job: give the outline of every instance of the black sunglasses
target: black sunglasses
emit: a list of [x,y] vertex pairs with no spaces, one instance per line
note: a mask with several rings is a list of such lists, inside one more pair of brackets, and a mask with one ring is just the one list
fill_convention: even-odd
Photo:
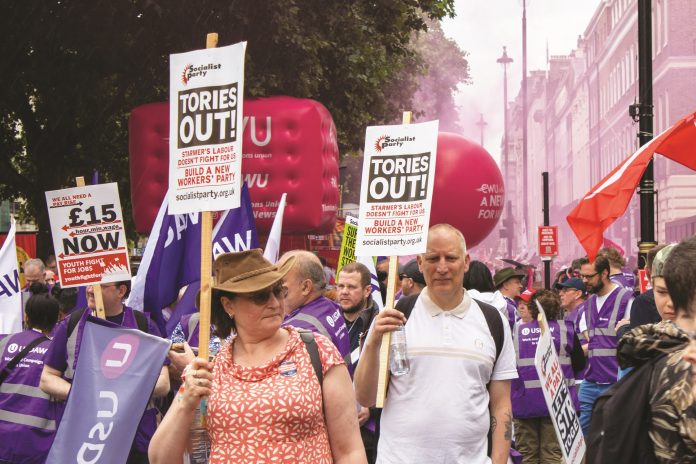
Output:
[[272,287],[267,288],[263,290],[257,292],[246,294],[241,294],[239,295],[251,300],[255,304],[261,306],[267,304],[272,293],[278,300],[284,299],[288,294],[287,288],[283,287],[280,282]]

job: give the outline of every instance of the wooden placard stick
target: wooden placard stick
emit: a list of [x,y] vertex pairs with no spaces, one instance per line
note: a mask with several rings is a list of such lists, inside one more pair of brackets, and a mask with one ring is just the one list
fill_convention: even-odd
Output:
[[[380,360],[377,389],[376,407],[383,408],[389,380],[389,362],[391,333],[389,332],[383,335],[380,351]],[[385,308],[394,308],[394,303],[396,280],[398,277],[398,256],[389,256],[389,265],[386,297]],[[403,112],[403,124],[410,124],[412,115],[411,111]]]
[[[211,318],[211,304],[212,248],[212,212],[208,211],[201,212],[201,274],[200,299],[199,340],[199,358],[208,359],[209,355],[210,324]],[[206,39],[206,48],[216,48],[218,43],[218,33],[208,33]]]
[[[96,315],[98,318],[105,319],[105,313],[102,292],[100,283],[99,283],[92,285],[95,301],[95,305]],[[85,181],[83,176],[78,176],[80,177],[76,177],[76,187],[85,187]]]

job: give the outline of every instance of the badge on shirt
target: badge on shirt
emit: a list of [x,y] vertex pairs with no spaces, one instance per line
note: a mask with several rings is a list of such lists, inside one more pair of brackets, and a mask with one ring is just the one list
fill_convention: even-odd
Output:
[[297,366],[295,362],[287,360],[282,362],[281,362],[278,369],[281,376],[288,377],[294,377],[297,373]]

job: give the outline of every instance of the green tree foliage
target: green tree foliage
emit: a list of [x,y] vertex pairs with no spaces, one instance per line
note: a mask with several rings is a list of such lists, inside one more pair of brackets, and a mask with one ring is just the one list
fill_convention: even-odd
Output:
[[418,89],[414,95],[413,102],[418,114],[418,118],[423,121],[438,119],[440,131],[457,132],[461,130],[459,123],[459,116],[454,99],[455,94],[459,85],[467,85],[471,83],[467,58],[468,53],[461,50],[453,40],[445,37],[439,22],[435,21],[428,21],[428,33],[418,32],[413,42],[413,48],[425,68],[425,72],[418,80]]
[[248,40],[245,96],[287,95],[318,100],[328,107],[337,125],[341,153],[360,149],[366,125],[385,123],[410,105],[420,65],[409,43],[414,32],[426,30],[426,21],[453,15],[453,0],[339,0],[227,0],[115,0],[30,0],[18,2],[3,2],[0,8],[0,29],[3,35],[0,50],[4,66],[0,91],[0,199],[25,198],[25,215],[36,219],[39,230],[39,256],[45,256],[50,246],[49,226],[43,191],[74,185],[74,177],[99,170],[102,181],[118,181],[125,213],[129,217],[128,145],[127,124],[130,109],[144,103],[166,100],[168,90],[168,55],[204,47],[206,32],[219,32],[221,45]]

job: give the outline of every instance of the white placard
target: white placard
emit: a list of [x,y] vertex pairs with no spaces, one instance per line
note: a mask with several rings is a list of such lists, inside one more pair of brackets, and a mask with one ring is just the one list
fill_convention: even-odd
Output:
[[426,246],[434,179],[438,132],[438,120],[417,124],[367,127],[366,134],[358,229],[355,255],[360,256],[394,256],[418,254],[425,251]]
[[535,355],[535,365],[540,381],[546,403],[566,464],[581,464],[585,453],[586,445],[580,425],[560,363],[543,309],[537,301],[536,303],[545,328],[539,339]]
[[239,208],[241,195],[242,133],[245,41],[231,46],[198,50],[170,56],[170,116],[169,175],[169,214],[178,214]]
[[45,192],[49,214],[60,282],[63,288],[102,283],[131,280],[126,237],[117,183],[110,183]]

